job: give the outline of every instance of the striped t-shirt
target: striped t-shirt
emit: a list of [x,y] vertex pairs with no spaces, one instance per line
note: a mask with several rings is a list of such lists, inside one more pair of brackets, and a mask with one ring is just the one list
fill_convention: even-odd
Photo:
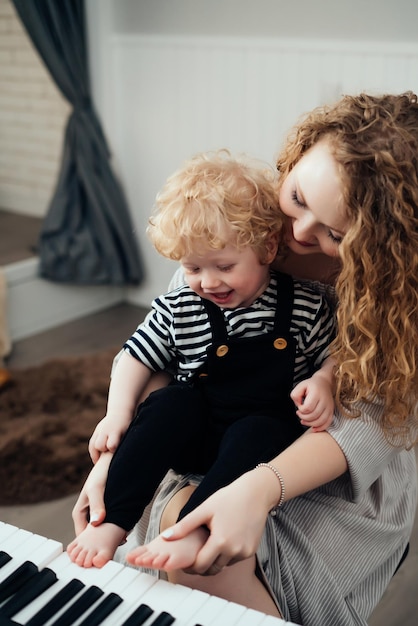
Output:
[[[152,301],[152,308],[144,321],[125,344],[123,348],[153,371],[163,370],[175,363],[177,381],[187,383],[206,360],[207,348],[212,344],[212,335],[208,316],[201,299],[190,287],[184,285]],[[296,340],[296,351],[294,377],[294,384],[311,375],[312,371],[318,369],[328,354],[327,348],[334,334],[334,317],[325,298],[310,288],[309,283],[294,280],[294,303],[290,331]],[[273,331],[277,294],[277,276],[272,271],[269,285],[263,293],[251,306],[232,309],[221,308],[227,325],[228,335],[235,338],[251,337]]]

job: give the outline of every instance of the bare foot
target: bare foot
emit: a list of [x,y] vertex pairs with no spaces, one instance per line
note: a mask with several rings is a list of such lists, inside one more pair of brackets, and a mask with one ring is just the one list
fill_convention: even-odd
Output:
[[205,528],[197,528],[184,538],[176,540],[167,541],[160,535],[158,536],[148,544],[136,548],[127,555],[126,560],[131,564],[136,566],[147,567],[153,569],[162,569],[166,571],[170,571],[187,568],[193,565],[198,553],[205,543],[209,533]]
[[68,545],[67,550],[71,561],[82,567],[88,568],[93,566],[100,568],[104,566],[108,561],[112,559],[117,548],[123,541],[126,537],[126,531],[123,529],[111,523],[104,523],[96,527],[90,524]]

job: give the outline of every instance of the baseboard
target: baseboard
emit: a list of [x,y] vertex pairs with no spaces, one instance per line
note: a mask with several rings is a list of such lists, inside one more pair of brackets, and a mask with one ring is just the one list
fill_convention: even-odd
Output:
[[68,322],[99,311],[125,300],[125,288],[109,286],[81,286],[65,285],[45,280],[39,276],[39,264],[37,256],[23,261],[11,264],[2,268],[7,281],[7,315],[10,335],[13,342],[25,338]]

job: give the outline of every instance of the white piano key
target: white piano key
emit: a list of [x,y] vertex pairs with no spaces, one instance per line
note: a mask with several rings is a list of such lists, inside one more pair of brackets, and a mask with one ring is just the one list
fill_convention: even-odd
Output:
[[191,620],[187,622],[187,626],[193,626],[196,624],[202,624],[205,626],[211,624],[224,610],[228,603],[227,601],[221,598],[214,596],[209,595],[209,597],[203,605],[198,610],[193,616]]
[[224,608],[221,613],[214,620],[210,622],[210,626],[223,626],[226,624],[232,626],[240,623],[240,619],[244,614],[246,610],[246,607],[232,602],[228,602]]
[[106,586],[106,590],[108,590],[118,594],[122,597],[128,596],[132,591],[132,594],[145,593],[151,586],[157,582],[156,578],[147,574],[139,572],[138,570],[130,567],[122,566],[121,570]]
[[156,586],[153,590],[154,598],[149,594],[138,597],[133,586],[132,590],[134,593],[133,602],[129,602],[129,598],[124,597],[124,605],[121,605],[101,626],[108,626],[121,623],[131,615],[138,606],[145,604],[149,606],[154,612],[144,624],[145,625],[152,624],[159,614],[163,611],[167,612],[175,618],[175,626],[187,626],[189,623],[195,625],[194,616],[211,597],[209,594],[188,588],[184,590],[182,586],[169,584],[171,589],[173,587],[179,592],[179,586],[182,590],[181,596],[177,593],[171,600],[166,601],[167,597],[166,592],[166,582],[156,580]]
[[0,582],[4,580],[23,563],[30,560],[31,553],[37,552],[38,548],[48,541],[46,538],[39,535],[34,535],[26,531],[19,531],[10,537],[10,543],[7,551],[13,559],[10,561],[0,569]]
[[8,540],[11,536],[11,535],[19,530],[18,528],[12,525],[2,522],[1,521],[0,528],[0,550],[4,550],[7,545]]
[[[28,531],[20,529],[16,531],[13,530],[14,527],[7,527],[10,534],[2,544],[2,548],[10,554],[12,555],[11,551],[15,552],[16,550],[20,549],[23,543],[28,539],[34,536],[33,534]],[[7,545],[7,550],[5,549]]]
[[[191,594],[192,589],[181,585],[174,585],[144,573],[140,573],[140,578],[134,579],[127,589],[121,595],[125,601],[116,609],[115,613],[111,615],[104,621],[102,626],[113,626],[118,623],[121,623],[130,616],[137,607],[142,604],[148,605],[155,613],[144,623],[144,626],[151,624],[162,610],[174,615],[175,613],[174,609],[187,597]],[[142,592],[143,578],[145,576],[149,588]]]
[[[165,611],[171,614],[175,614],[175,609],[189,596],[192,590],[191,588],[180,585],[175,585],[163,580],[158,580],[142,597],[142,602],[146,604],[156,611],[158,616],[161,611]],[[143,625],[146,626],[152,623],[153,619],[151,618]]]
[[[242,614],[237,623],[240,626],[261,626],[266,615],[256,610],[247,608],[243,614]],[[283,622],[281,619],[280,623],[283,626]]]
[[266,615],[260,625],[261,626],[298,626],[292,622],[288,622],[276,617],[272,616],[268,616]]
[[61,571],[68,567],[70,562],[68,556],[69,555],[65,552],[61,552],[58,556],[51,561],[49,562],[47,566],[51,569],[59,576]]
[[40,570],[47,566],[51,561],[61,555],[63,548],[62,543],[51,539],[47,539],[44,543],[43,541],[40,546],[29,554],[27,554],[26,560],[33,562],[38,568]]
[[71,578],[77,578],[87,585],[95,585],[102,588],[122,570],[124,566],[114,561],[110,561],[102,568],[84,568],[72,563],[68,556],[68,565],[62,572],[61,576],[65,577],[67,580]]
[[194,589],[180,604],[173,609],[172,614],[176,618],[175,625],[178,626],[188,626],[191,622],[194,626],[195,622],[194,617],[198,612],[209,600],[211,596],[205,592]]
[[158,582],[158,579],[148,574],[140,572],[134,568],[126,567],[123,576],[127,576],[127,572],[129,572],[127,584],[125,586],[121,585],[122,580],[119,575],[107,586],[106,591],[113,591],[122,597],[123,603],[107,618],[103,622],[101,626],[115,626],[115,624],[121,623],[132,613],[134,609],[142,603],[142,599],[145,593],[154,585]]
[[105,585],[120,572],[126,567],[114,561],[109,561],[104,567],[99,569],[94,567],[90,568],[83,568],[72,562],[70,558],[66,552],[62,552],[59,556],[49,561],[44,565],[56,572],[62,578],[66,580],[77,578],[87,585],[95,585],[102,588]]

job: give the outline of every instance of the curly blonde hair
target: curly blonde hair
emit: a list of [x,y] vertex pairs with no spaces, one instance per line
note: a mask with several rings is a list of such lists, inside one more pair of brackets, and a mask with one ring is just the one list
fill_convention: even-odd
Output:
[[156,198],[154,214],[150,218],[147,233],[158,252],[167,258],[177,261],[193,252],[209,249],[222,249],[232,240],[239,249],[249,246],[256,251],[261,263],[266,261],[266,238],[277,234],[282,241],[283,219],[278,207],[277,191],[274,184],[275,172],[265,164],[244,156],[234,159],[227,150],[199,154],[184,163],[183,167],[170,176]]
[[403,94],[376,96],[361,94],[357,97],[345,96],[333,106],[321,107],[308,114],[295,128],[277,161],[277,168],[280,173],[279,185],[307,150],[323,138],[327,141],[338,164],[349,226],[340,248],[342,267],[336,286],[338,299],[338,333],[331,349],[337,363],[337,401],[346,413],[358,416],[355,403],[359,401],[383,401],[385,409],[382,426],[386,434],[392,441],[409,446],[417,442],[418,377],[417,372],[418,326],[418,109],[417,98],[411,91]]

